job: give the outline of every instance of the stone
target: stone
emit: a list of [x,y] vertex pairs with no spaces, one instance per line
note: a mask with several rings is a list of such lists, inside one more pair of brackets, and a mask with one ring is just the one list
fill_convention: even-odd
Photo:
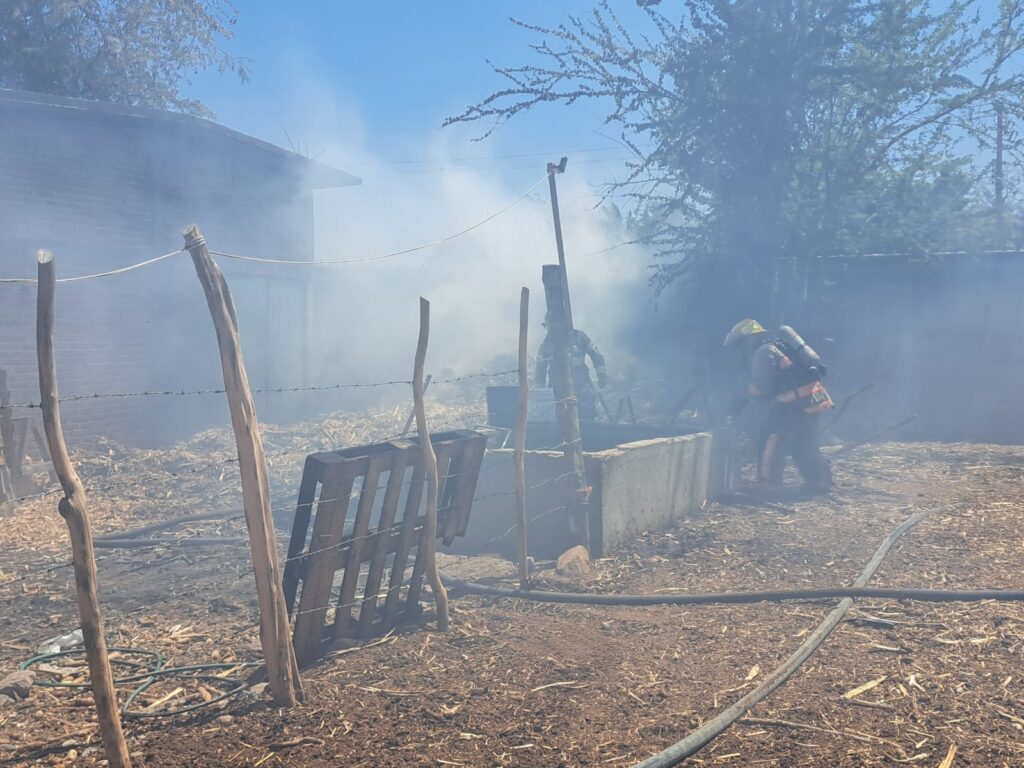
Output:
[[591,574],[591,567],[588,549],[581,545],[576,545],[560,555],[557,561],[556,570],[559,575],[571,578],[583,578]]
[[9,674],[0,680],[0,695],[15,702],[22,700],[28,697],[34,681],[35,673],[32,671],[20,670]]

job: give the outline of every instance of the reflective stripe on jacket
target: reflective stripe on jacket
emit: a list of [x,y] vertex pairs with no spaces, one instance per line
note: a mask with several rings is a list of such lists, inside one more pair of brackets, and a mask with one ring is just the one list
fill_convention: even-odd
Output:
[[819,379],[806,383],[806,373],[800,370],[778,344],[770,342],[763,345],[756,350],[751,362],[751,381],[748,387],[748,394],[753,397],[757,397],[786,405],[799,402],[803,407],[804,413],[813,414],[833,407],[833,402],[827,390]]
[[803,411],[809,414],[817,413],[832,408],[834,404],[827,390],[820,381],[815,381],[782,393],[773,398],[778,402],[784,404],[793,403],[800,400],[804,406]]

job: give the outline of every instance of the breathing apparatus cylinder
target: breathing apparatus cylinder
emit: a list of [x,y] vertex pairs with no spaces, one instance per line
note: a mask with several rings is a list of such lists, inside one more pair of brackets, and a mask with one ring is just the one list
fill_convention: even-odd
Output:
[[812,372],[819,378],[825,375],[826,369],[822,362],[820,357],[803,339],[792,327],[785,325],[779,328],[777,336],[779,342],[784,346],[787,353],[794,361],[799,366],[806,371]]

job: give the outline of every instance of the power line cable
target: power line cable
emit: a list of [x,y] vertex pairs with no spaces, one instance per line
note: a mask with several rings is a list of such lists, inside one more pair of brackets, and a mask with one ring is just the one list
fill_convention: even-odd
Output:
[[522,153],[454,158],[412,159],[353,162],[343,162],[338,164],[350,167],[380,165],[409,165],[484,161],[493,160],[516,159],[539,157],[555,157],[589,153],[594,153],[614,151],[622,151],[621,146],[609,147],[588,148],[555,152]]
[[264,258],[238,255],[220,251],[211,250],[210,254],[240,261],[298,266],[337,265],[371,262],[408,254],[438,246],[464,235],[483,226],[506,212],[526,198],[548,179],[546,174],[523,193],[499,210],[478,222],[457,232],[427,243],[398,251],[373,256],[350,259],[332,260],[295,260]]

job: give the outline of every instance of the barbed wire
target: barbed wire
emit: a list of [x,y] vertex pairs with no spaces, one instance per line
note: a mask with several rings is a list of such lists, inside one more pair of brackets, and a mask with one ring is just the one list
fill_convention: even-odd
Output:
[[[222,388],[178,390],[156,390],[132,392],[118,392],[75,394],[59,398],[57,402],[64,403],[95,399],[126,398],[160,396],[196,396],[218,394],[225,394],[226,390]],[[287,387],[253,388],[249,391],[253,394],[288,393],[374,388],[401,385],[412,385],[413,381],[409,379],[395,379],[373,382],[363,382]],[[517,373],[518,368],[491,372],[482,371],[459,375],[449,378],[432,380],[432,384],[441,385],[457,383],[478,378],[496,378]],[[41,404],[37,402],[4,405],[3,407],[8,408],[37,409],[41,408]]]
[[[561,505],[529,518],[526,520],[527,524],[534,522],[560,511],[569,509],[569,505]],[[511,526],[503,533],[490,539],[486,542],[488,545],[493,544],[503,539],[518,529],[518,523]]]

